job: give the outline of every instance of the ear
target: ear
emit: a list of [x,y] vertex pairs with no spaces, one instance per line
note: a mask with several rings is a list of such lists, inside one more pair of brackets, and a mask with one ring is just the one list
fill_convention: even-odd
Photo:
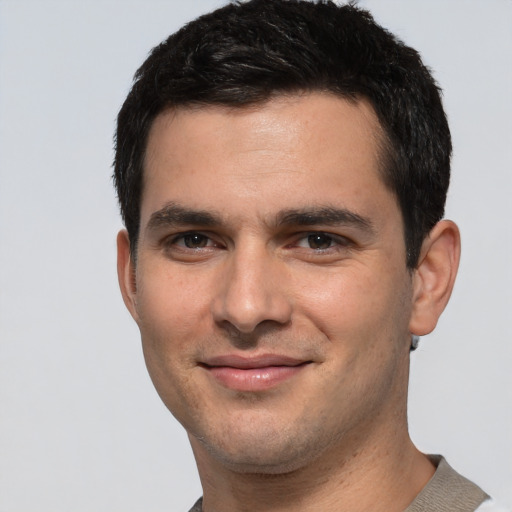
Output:
[[413,298],[412,311],[409,329],[412,334],[420,336],[428,334],[434,329],[440,316],[447,304],[453,288],[460,258],[460,234],[457,225],[451,221],[443,220],[436,224],[428,236],[423,242],[418,265],[414,272],[413,279]]
[[135,267],[131,257],[129,236],[127,230],[121,230],[117,236],[117,269],[119,285],[123,298],[125,304],[135,321],[138,321],[138,316],[136,308],[136,290]]

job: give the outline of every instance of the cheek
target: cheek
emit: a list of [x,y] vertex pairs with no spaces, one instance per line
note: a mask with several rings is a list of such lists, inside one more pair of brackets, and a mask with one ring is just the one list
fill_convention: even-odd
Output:
[[137,310],[143,322],[150,321],[159,324],[168,324],[174,328],[186,328],[196,324],[198,319],[197,315],[199,310],[205,307],[207,296],[207,288],[206,281],[200,277],[196,278],[188,274],[172,268],[167,269],[163,268],[151,268],[150,272],[146,271],[137,276]]
[[197,283],[189,278],[185,279],[180,273],[158,270],[154,266],[151,272],[141,273],[137,281],[143,284],[137,288],[137,301],[138,325],[140,330],[145,363],[156,390],[167,407],[179,421],[186,422],[187,414],[201,398],[191,381],[191,377],[196,365],[198,345],[197,340],[204,340],[208,333],[205,295],[205,290]]
[[377,341],[382,336],[390,337],[407,332],[402,329],[407,325],[410,312],[410,305],[407,300],[407,284],[402,275],[389,269],[378,272],[367,266],[359,265],[348,268],[335,268],[331,273],[318,273],[299,288],[296,303],[302,305],[302,314],[307,317],[332,341],[343,340],[348,344],[354,342],[359,348]]
[[142,285],[137,288],[137,298],[136,307],[139,318],[138,324],[141,332],[145,354],[148,364],[164,366],[178,366],[192,357],[196,340],[203,338],[211,327],[209,313],[209,293],[207,283],[204,279],[197,279],[174,270],[152,268],[151,272],[141,273],[137,280]]

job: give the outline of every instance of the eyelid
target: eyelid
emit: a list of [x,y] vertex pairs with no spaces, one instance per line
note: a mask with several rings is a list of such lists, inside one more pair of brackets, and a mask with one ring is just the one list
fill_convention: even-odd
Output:
[[323,236],[332,240],[333,246],[326,249],[316,249],[309,248],[310,250],[314,250],[318,252],[327,251],[331,249],[335,249],[340,246],[343,247],[353,246],[354,242],[349,238],[343,235],[332,233],[327,231],[319,230],[313,230],[299,233],[295,236],[293,244],[297,247],[303,247],[298,245],[297,243],[308,239],[309,236],[314,235]]
[[[201,230],[190,229],[180,232],[174,233],[170,235],[165,236],[162,241],[162,245],[167,248],[172,247],[187,251],[206,250],[217,247],[223,247],[223,244],[219,242],[218,238],[213,236],[210,232]],[[206,247],[190,248],[187,247],[183,244],[178,244],[178,242],[182,241],[188,236],[192,236],[196,235],[204,237],[208,240]]]
[[194,236],[203,237],[208,241],[212,241],[211,237],[208,236],[203,233],[195,231],[191,231],[189,232],[181,233],[174,236],[171,240],[173,243],[184,240],[185,238]]
[[[303,249],[319,253],[338,250],[336,249],[353,247],[357,245],[352,239],[347,236],[320,229],[313,229],[311,230],[298,232],[286,237],[292,242],[286,244],[286,248],[294,248]],[[162,237],[160,244],[164,249],[172,250],[173,247],[177,250],[190,251],[206,250],[216,248],[226,248],[227,245],[217,233],[212,233],[211,231],[198,229],[188,229],[186,230],[172,233]],[[308,237],[312,235],[317,235],[332,239],[332,246],[325,249],[314,249],[306,246]],[[188,248],[182,242],[187,236],[198,235],[208,239],[206,247]],[[298,244],[305,242],[305,245]]]

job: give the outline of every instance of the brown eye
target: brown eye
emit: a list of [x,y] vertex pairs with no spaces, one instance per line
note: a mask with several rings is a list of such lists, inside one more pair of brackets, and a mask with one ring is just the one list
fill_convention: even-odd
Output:
[[183,235],[182,239],[185,246],[192,249],[203,248],[208,246],[209,238],[206,236],[199,233],[192,233]]
[[324,250],[329,248],[332,246],[333,240],[331,236],[321,233],[310,234],[307,238],[309,247],[316,250]]

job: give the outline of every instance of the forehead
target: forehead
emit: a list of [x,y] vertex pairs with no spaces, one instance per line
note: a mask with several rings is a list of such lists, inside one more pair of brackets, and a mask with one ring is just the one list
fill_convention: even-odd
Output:
[[173,109],[160,114],[154,122],[149,135],[146,156],[141,221],[168,201],[186,202],[190,207],[219,208],[244,203],[259,202],[261,211],[274,209],[286,200],[289,207],[301,207],[320,202],[331,203],[340,195],[346,198],[372,194],[376,189],[390,195],[379,173],[384,136],[376,115],[370,104],[364,100],[350,101],[324,92],[278,97],[265,103],[249,107],[234,108],[215,106]]

